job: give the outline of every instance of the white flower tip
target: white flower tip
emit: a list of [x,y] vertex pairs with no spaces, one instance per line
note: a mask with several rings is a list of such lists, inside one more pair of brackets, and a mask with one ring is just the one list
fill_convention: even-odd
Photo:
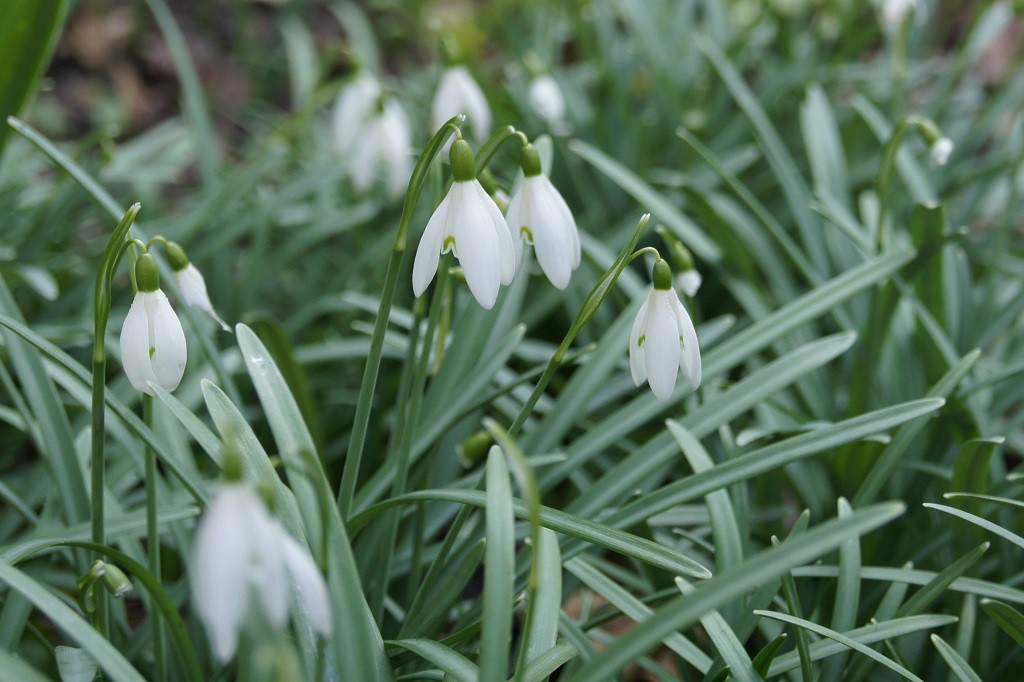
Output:
[[931,159],[936,165],[943,166],[947,163],[954,149],[954,144],[949,138],[943,137],[936,141],[932,146],[930,150]]

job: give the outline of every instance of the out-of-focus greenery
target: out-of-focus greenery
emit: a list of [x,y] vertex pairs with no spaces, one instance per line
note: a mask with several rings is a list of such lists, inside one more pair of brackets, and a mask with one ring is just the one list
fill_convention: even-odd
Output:
[[[148,583],[135,574],[136,592],[114,603],[109,643],[94,632],[74,581],[87,568],[84,551],[64,545],[89,539],[89,522],[62,489],[88,490],[92,300],[96,269],[111,231],[129,204],[143,202],[136,231],[178,240],[203,272],[219,314],[240,325],[233,336],[179,305],[189,343],[189,365],[177,392],[159,395],[152,431],[135,418],[140,400],[117,366],[117,334],[133,293],[125,267],[117,273],[108,340],[107,527],[112,548],[145,563],[144,445],[157,446],[165,590],[188,631],[169,652],[171,679],[189,679],[191,655],[207,679],[265,679],[285,646],[309,679],[506,679],[591,680],[643,675],[650,679],[1019,679],[1024,672],[1020,455],[1024,446],[1024,254],[1021,249],[1024,76],[1019,68],[1020,10],[1010,2],[925,2],[904,27],[885,27],[871,3],[786,0],[593,0],[586,2],[212,3],[220,12],[150,0],[135,7],[143,35],[158,42],[175,71],[181,110],[144,130],[101,125],[68,139],[61,135],[62,99],[45,92],[14,122],[0,168],[0,498],[0,664],[19,679],[48,679],[97,662],[109,679],[145,679],[152,667]],[[427,123],[444,40],[451,41],[487,94],[497,125],[511,124],[536,139],[580,227],[585,258],[565,293],[551,287],[533,264],[487,312],[456,282],[420,403],[410,410],[424,311],[412,297],[406,257],[387,334],[360,479],[349,519],[321,504],[329,545],[322,554],[306,518],[297,521],[326,570],[338,626],[332,641],[317,643],[299,616],[288,638],[255,638],[238,663],[216,666],[188,598],[188,570],[195,519],[218,482],[224,447],[236,449],[254,472],[275,469],[288,489],[320,494],[318,460],[333,494],[339,485],[385,271],[402,207],[379,192],[356,196],[331,141],[329,102],[358,67],[373,71],[391,87],[414,125],[417,151],[433,133]],[[631,264],[577,341],[515,441],[467,462],[455,453],[490,418],[494,434],[511,424],[589,292],[646,213],[691,249],[705,284],[689,305],[701,338],[705,381],[696,393],[681,385],[668,405],[632,385],[627,358],[628,331],[650,280],[641,258]],[[550,72],[564,91],[572,134],[551,136],[526,101],[533,71]],[[911,126],[897,146],[890,135],[909,115],[932,119],[956,146],[947,166],[934,165],[922,134]],[[438,162],[412,220],[412,247],[443,189],[448,167]],[[248,94],[227,103],[203,45],[230,61]],[[505,190],[516,185],[516,149],[507,144],[490,165]],[[113,106],[89,120],[125,123],[128,113]],[[59,95],[64,82],[56,66],[45,85]],[[408,481],[395,485],[399,462],[408,457]],[[540,494],[539,530],[526,502]],[[652,228],[640,244],[666,248]]]

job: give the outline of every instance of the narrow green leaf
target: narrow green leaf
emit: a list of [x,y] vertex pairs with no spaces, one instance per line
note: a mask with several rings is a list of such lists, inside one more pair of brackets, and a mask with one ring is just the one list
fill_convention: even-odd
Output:
[[783,633],[777,637],[766,645],[757,653],[752,662],[755,670],[761,678],[767,677],[771,664],[782,645],[787,641],[787,634]]
[[483,613],[482,635],[480,657],[480,680],[502,680],[506,679],[512,636],[512,614],[515,573],[513,502],[508,468],[500,448],[491,447],[487,462],[485,510],[487,540],[484,567]]
[[[757,682],[762,679],[755,669],[742,644],[727,622],[717,610],[709,610],[700,616],[699,620],[705,631],[728,668],[732,677],[741,682]],[[678,576],[675,581],[677,587],[685,595],[693,595],[695,588]]]
[[480,679],[478,667],[461,654],[438,642],[425,639],[407,639],[403,640],[388,641],[387,644],[405,649],[413,652],[422,658],[432,663],[445,672],[449,678],[457,682],[476,682]]
[[542,682],[563,665],[578,655],[578,648],[568,641],[563,641],[536,657],[518,677],[518,682]]
[[988,615],[998,624],[1000,628],[1014,639],[1020,646],[1024,648],[1024,616],[1013,608],[997,600],[983,599],[981,605]]
[[960,655],[957,651],[936,634],[932,634],[930,638],[933,644],[950,667],[955,676],[962,682],[983,682],[980,677]]

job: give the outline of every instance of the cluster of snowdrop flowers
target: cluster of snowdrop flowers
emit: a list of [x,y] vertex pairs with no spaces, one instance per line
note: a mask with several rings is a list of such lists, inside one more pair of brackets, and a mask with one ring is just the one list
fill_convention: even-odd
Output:
[[639,311],[631,331],[629,342],[629,357],[632,376],[635,386],[640,386],[646,381],[657,398],[666,403],[673,394],[678,371],[681,370],[694,390],[700,386],[702,366],[697,335],[690,317],[672,286],[672,275],[670,265],[659,257],[653,268],[653,288]]
[[539,154],[531,144],[524,144],[520,161],[525,176],[517,192],[508,203],[507,219],[476,178],[475,159],[469,143],[457,138],[449,151],[453,180],[451,189],[435,210],[427,224],[417,249],[413,270],[413,289],[416,296],[421,296],[433,279],[441,254],[452,252],[462,266],[470,291],[485,309],[493,308],[501,285],[509,285],[523,260],[523,241],[534,246],[541,268],[551,283],[561,290],[568,285],[572,272],[579,266],[581,257],[580,241],[575,221],[565,201],[542,171]]
[[[181,324],[165,293],[160,288],[159,270],[155,258],[147,250],[136,260],[135,271],[136,293],[121,330],[120,347],[122,366],[132,386],[137,390],[154,396],[150,382],[168,391],[174,391],[181,381],[187,361],[187,345]],[[230,329],[212,306],[202,274],[189,261],[183,248],[177,243],[155,238],[165,243],[168,258],[174,272],[175,280],[185,304],[204,310],[226,330]]]
[[366,73],[360,73],[340,91],[334,107],[332,125],[335,148],[341,154],[350,156],[350,179],[355,190],[362,195],[371,189],[379,169],[383,168],[388,196],[394,199],[401,195],[411,174],[412,160],[410,155],[411,135],[409,123],[401,106],[395,98],[387,96],[377,79]]
[[238,481],[228,481],[217,491],[196,532],[191,576],[192,594],[196,609],[205,626],[215,654],[221,662],[229,661],[237,650],[241,635],[252,616],[251,609],[258,604],[266,623],[279,631],[287,624],[293,585],[297,603],[314,632],[327,636],[333,631],[327,588],[322,574],[306,548],[293,538],[270,513],[262,499],[252,488]]

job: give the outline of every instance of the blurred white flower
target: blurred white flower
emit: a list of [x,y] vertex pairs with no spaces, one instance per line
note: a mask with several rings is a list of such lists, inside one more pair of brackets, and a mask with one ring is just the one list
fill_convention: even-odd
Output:
[[196,534],[191,579],[193,598],[197,612],[203,621],[218,659],[223,662],[229,661],[237,649],[240,634],[247,622],[250,605],[258,602],[268,623],[275,628],[284,628],[288,618],[290,585],[294,583],[299,601],[311,627],[320,634],[329,635],[332,629],[327,589],[322,575],[307,551],[272,517],[257,493],[244,484],[234,482],[223,485],[217,492],[199,524]]
[[889,26],[897,26],[901,25],[911,13],[916,12],[919,8],[919,0],[882,0],[881,7],[882,22]]
[[943,137],[934,142],[930,149],[930,154],[932,162],[940,166],[945,166],[954,149],[954,144],[949,138]]
[[176,389],[183,375],[187,358],[186,342],[182,327],[166,296],[159,288],[159,279],[156,263],[151,254],[143,254],[136,263],[136,278],[138,289],[123,325],[120,337],[120,350],[123,369],[133,387],[141,392],[154,395],[148,383],[153,382],[168,391]]
[[185,303],[190,306],[196,307],[204,311],[220,324],[225,331],[230,331],[230,327],[217,313],[213,307],[209,297],[204,277],[195,266],[190,263],[183,268],[174,272],[175,280]]
[[568,133],[571,129],[565,120],[566,104],[562,91],[557,81],[550,75],[542,75],[533,80],[529,89],[529,102],[531,107],[540,118],[557,134]]
[[551,283],[558,289],[566,289],[573,271],[579,266],[581,259],[581,245],[576,223],[568,206],[558,191],[542,171],[539,155],[533,145],[524,145],[521,156],[524,178],[518,190],[509,203],[507,214],[507,223],[510,229],[514,247],[517,269],[522,259],[522,240],[533,245],[541,268]]
[[340,154],[348,154],[363,135],[367,123],[379,109],[379,102],[381,94],[381,87],[378,81],[370,74],[363,72],[358,75],[342,88],[335,102],[332,118],[332,129],[335,147]]
[[702,275],[695,269],[691,269],[679,273],[675,278],[675,287],[684,293],[687,297],[694,297],[702,283]]
[[[483,140],[490,134],[491,114],[486,97],[465,66],[457,65],[447,67],[443,73],[432,104],[431,115],[432,130],[438,130],[446,121],[459,114],[466,114],[467,122],[477,140]],[[449,150],[452,143],[449,139],[442,151]]]
[[677,374],[680,369],[695,390],[701,383],[701,361],[698,340],[692,321],[671,285],[671,274],[668,264],[660,259],[654,266],[654,287],[639,312],[632,328],[629,341],[631,374],[636,387],[647,381],[656,398],[664,402],[670,399],[674,390]]
[[421,296],[434,277],[441,253],[453,252],[463,269],[469,288],[481,306],[490,310],[495,303],[500,286],[510,284],[514,276],[516,264],[513,241],[505,220],[497,206],[475,177],[475,161],[469,145],[463,140],[455,140],[450,153],[454,181],[448,193],[434,212],[425,228],[417,249],[413,269],[413,289],[416,296]]
[[386,172],[388,194],[392,199],[401,196],[405,190],[412,170],[412,159],[410,155],[411,137],[408,121],[398,101],[391,99],[385,103],[382,111],[368,122],[359,140],[356,141],[351,162],[351,178],[353,186],[358,193],[364,193],[371,189],[377,168],[382,165]]

